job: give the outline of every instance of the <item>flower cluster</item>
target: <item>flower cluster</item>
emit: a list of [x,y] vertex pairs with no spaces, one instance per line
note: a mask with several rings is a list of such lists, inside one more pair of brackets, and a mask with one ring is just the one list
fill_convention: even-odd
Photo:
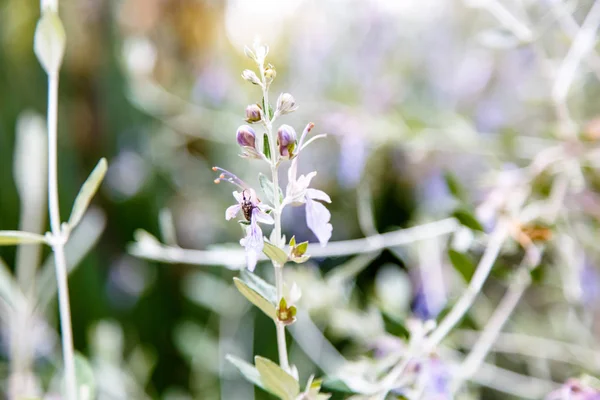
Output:
[[[278,183],[265,177],[260,183],[269,205],[259,199],[255,190],[231,172],[215,166],[213,170],[221,173],[215,182],[227,181],[237,186],[238,190],[232,193],[237,202],[226,210],[226,219],[230,220],[241,212],[244,218],[239,222],[244,225],[245,236],[240,242],[246,251],[247,268],[253,271],[263,249],[265,240],[260,224],[275,225],[276,234],[271,236],[274,245],[282,247],[283,243],[278,219],[286,206],[305,206],[306,222],[322,246],[326,245],[332,235],[331,214],[322,202],[330,203],[331,199],[325,192],[309,187],[312,178],[317,174],[316,170],[304,175],[298,175],[299,154],[314,140],[326,135],[318,135],[306,140],[314,125],[310,123],[305,127],[299,139],[294,127],[282,123],[275,132],[273,125],[276,119],[297,109],[294,97],[288,93],[283,93],[278,96],[275,110],[269,105],[266,94],[260,103],[247,105],[245,113],[245,122],[261,127],[256,129],[246,124],[239,127],[236,133],[236,140],[241,149],[241,157],[265,162],[277,178],[277,170],[283,161],[291,160],[288,172],[288,181],[284,197]],[[242,78],[262,88],[264,93],[268,92],[268,87],[276,75],[275,68],[270,64],[265,65],[265,59],[269,47],[259,44],[254,46],[254,50],[246,49],[246,54],[257,63],[260,71],[260,77],[252,70],[243,70]]]

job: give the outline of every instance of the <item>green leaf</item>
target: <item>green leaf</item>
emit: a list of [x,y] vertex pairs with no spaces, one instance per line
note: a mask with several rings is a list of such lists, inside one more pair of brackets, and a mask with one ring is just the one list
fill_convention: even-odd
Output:
[[66,41],[65,31],[62,23],[57,13],[49,9],[45,9],[37,25],[34,38],[34,51],[40,63],[48,75],[55,76],[59,70],[64,56]]
[[458,180],[454,174],[448,171],[444,172],[444,179],[450,193],[457,199],[464,202],[468,202],[468,197],[466,189],[462,185]]
[[276,364],[270,360],[256,355],[255,360],[255,364],[265,388],[283,400],[295,400],[300,392],[299,384],[296,379]]
[[276,310],[274,304],[267,300],[267,299],[251,288],[243,281],[238,278],[234,278],[234,283],[239,292],[245,297],[252,303],[263,311],[264,313],[275,321],[277,317],[276,316]]
[[263,152],[267,159],[271,159],[270,149],[270,145],[268,135],[265,133],[263,137]]
[[295,249],[295,254],[300,256],[305,254],[308,248],[308,240],[297,245]]
[[[275,191],[273,183],[263,174],[259,172],[259,182],[262,190],[266,197],[269,202],[273,205],[275,204]],[[283,193],[281,189],[282,188],[278,188],[279,196],[279,203],[283,202]]]
[[90,175],[81,188],[75,200],[68,223],[71,228],[75,227],[78,224],[85,213],[93,197],[97,191],[107,171],[107,163],[105,158],[102,158],[98,163]]
[[262,103],[262,109],[265,110],[265,114],[269,120],[272,119],[273,115],[273,109],[270,104],[265,104],[265,100],[263,96]]
[[96,380],[92,369],[87,360],[83,355],[76,353],[74,357],[75,367],[75,373],[77,382],[79,398],[81,400],[92,400],[96,398]]
[[473,262],[469,256],[463,253],[450,249],[448,252],[449,259],[454,267],[461,275],[465,280],[466,282],[470,282],[475,270],[475,266]]
[[266,389],[261,380],[259,371],[251,364],[243,360],[232,355],[226,355],[226,359],[237,368],[244,377],[250,382],[266,391]]
[[29,244],[36,243],[46,243],[46,240],[44,236],[38,234],[20,231],[0,231],[0,246],[9,245]]
[[245,269],[241,271],[241,277],[244,282],[251,288],[273,304],[277,304],[276,288],[272,285],[261,278],[257,275]]
[[266,241],[264,242],[263,253],[270,259],[281,267],[286,263],[288,259],[288,255],[284,251],[278,247]]
[[452,215],[463,225],[473,230],[484,232],[485,230],[481,224],[471,212],[465,209],[457,209]]

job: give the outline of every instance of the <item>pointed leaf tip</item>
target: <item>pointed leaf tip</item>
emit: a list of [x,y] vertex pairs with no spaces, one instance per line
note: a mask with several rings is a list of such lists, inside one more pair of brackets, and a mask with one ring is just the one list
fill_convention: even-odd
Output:
[[74,202],[73,208],[68,223],[72,230],[78,224],[85,213],[93,197],[96,193],[107,171],[107,163],[105,158],[102,158],[98,163],[81,188]]

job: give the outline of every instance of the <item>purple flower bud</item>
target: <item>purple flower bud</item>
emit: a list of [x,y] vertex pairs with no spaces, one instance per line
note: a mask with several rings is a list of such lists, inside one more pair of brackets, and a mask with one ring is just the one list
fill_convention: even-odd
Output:
[[238,128],[236,137],[237,141],[240,146],[245,147],[255,148],[256,136],[255,132],[249,125],[243,125]]
[[278,139],[279,151],[280,155],[284,157],[289,157],[292,155],[296,145],[297,140],[297,136],[295,131],[293,127],[284,124],[279,127],[277,135]]
[[257,104],[253,104],[246,107],[246,121],[250,123],[256,122],[261,120],[261,109]]

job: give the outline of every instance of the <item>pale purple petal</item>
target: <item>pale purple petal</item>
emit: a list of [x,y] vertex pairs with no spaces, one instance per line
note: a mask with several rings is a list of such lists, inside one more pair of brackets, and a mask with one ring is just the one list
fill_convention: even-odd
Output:
[[258,256],[262,251],[264,244],[262,230],[256,222],[255,218],[252,218],[252,222],[246,229],[247,236],[239,242],[245,247],[246,252],[247,268],[251,271],[253,271],[256,265],[258,258]]
[[306,190],[310,184],[311,181],[314,176],[316,176],[317,173],[318,172],[314,171],[306,175],[301,175],[298,179],[296,183],[296,186],[301,190]]
[[241,192],[234,191],[233,194],[234,197],[238,203],[241,203],[243,201],[243,197]]
[[290,183],[296,181],[297,171],[297,158],[293,159],[295,160],[292,160],[291,164],[288,170],[288,180]]
[[322,247],[325,246],[329,240],[332,234],[332,226],[329,222],[331,217],[330,213],[324,205],[309,198],[306,198],[306,219],[307,225],[317,237]]
[[319,200],[331,203],[331,200],[329,196],[324,192],[320,190],[311,188],[307,188],[306,195],[310,198],[314,200]]
[[262,211],[265,212],[273,210],[273,207],[270,206],[266,204],[261,202],[262,203],[258,203],[257,207]]
[[241,209],[241,206],[238,204],[236,204],[231,206],[226,209],[226,220],[229,220],[233,218],[238,214]]
[[267,224],[274,224],[274,221],[272,217],[268,214],[264,212],[257,207],[255,207],[252,212],[252,219],[255,220],[260,223]]

